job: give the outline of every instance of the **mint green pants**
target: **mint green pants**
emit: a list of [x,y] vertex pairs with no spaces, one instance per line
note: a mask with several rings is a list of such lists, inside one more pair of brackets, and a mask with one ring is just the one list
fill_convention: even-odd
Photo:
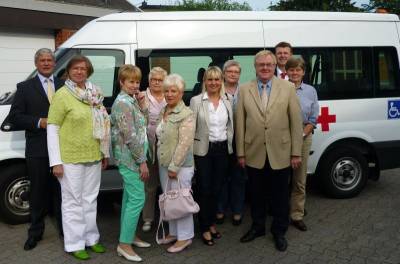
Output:
[[123,243],[131,244],[134,239],[139,218],[141,212],[144,205],[145,198],[144,185],[143,181],[141,180],[138,172],[135,172],[127,168],[126,166],[121,165],[117,168],[119,168],[119,173],[122,175],[124,188],[123,189],[123,193],[121,209],[121,225],[119,241]]

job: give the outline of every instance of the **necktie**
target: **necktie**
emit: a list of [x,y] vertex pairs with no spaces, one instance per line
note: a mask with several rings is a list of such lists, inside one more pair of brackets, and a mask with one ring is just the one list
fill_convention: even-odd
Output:
[[264,83],[262,86],[261,100],[263,108],[266,109],[268,102],[268,98],[266,85]]
[[54,96],[54,91],[52,83],[53,82],[49,79],[46,80],[47,84],[47,96],[50,104],[52,102],[53,94]]
[[285,79],[286,75],[286,74],[287,73],[284,72],[280,73],[280,75],[281,79]]

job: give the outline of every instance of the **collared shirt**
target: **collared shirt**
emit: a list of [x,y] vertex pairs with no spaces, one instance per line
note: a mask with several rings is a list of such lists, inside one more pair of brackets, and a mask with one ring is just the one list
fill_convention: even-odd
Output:
[[296,93],[299,99],[300,104],[302,112],[303,122],[304,125],[311,123],[315,128],[317,124],[317,120],[319,113],[319,105],[318,100],[317,93],[314,87],[306,84],[302,82],[299,88],[296,89]]
[[[267,94],[269,98],[271,92],[272,86],[272,80],[270,80],[265,84],[267,85],[266,90],[267,88]],[[261,98],[263,87],[262,88],[263,83],[259,80],[257,82],[258,85],[258,89],[260,97]]]
[[[284,78],[281,78],[281,73],[283,73],[283,70],[282,72],[278,66],[277,69],[277,76],[278,78],[282,79]],[[289,80],[289,75],[288,77],[287,72],[284,79],[286,80]]]
[[219,99],[218,106],[215,110],[215,108],[212,102],[208,100],[208,96],[206,92],[205,94],[204,92],[203,99],[208,101],[209,123],[209,141],[212,142],[224,141],[227,140],[227,132],[228,116],[228,112],[226,108],[222,99]]
[[148,108],[149,112],[148,120],[147,133],[150,144],[153,145],[155,141],[155,135],[156,131],[157,121],[160,115],[161,110],[165,107],[167,103],[166,102],[164,98],[161,102],[158,102],[154,96],[151,93],[149,88],[147,88],[146,93],[148,100],[149,104]]
[[39,73],[37,75],[39,78],[42,85],[42,87],[46,95],[47,95],[47,79],[49,79],[50,80],[52,84],[53,92],[55,92],[54,77],[52,74],[49,78],[48,76],[48,78],[44,76]]

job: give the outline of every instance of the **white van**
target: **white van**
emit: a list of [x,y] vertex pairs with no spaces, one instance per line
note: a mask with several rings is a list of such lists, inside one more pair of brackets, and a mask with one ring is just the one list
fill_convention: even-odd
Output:
[[[227,59],[235,59],[242,64],[241,83],[248,81],[255,77],[253,62],[254,55],[261,49],[272,49],[279,41],[287,41],[293,45],[295,55],[301,55],[307,62],[306,82],[314,86],[318,93],[321,107],[318,127],[315,132],[308,168],[308,173],[316,175],[323,190],[330,196],[340,198],[355,196],[362,190],[369,178],[378,180],[380,170],[399,167],[400,139],[400,72],[399,68],[400,46],[400,21],[396,15],[357,13],[297,12],[164,12],[160,13],[123,13],[109,15],[92,21],[76,33],[56,52],[57,58],[56,75],[61,76],[68,61],[74,54],[83,54],[90,58],[95,70],[90,79],[103,88],[106,97],[105,104],[109,108],[119,91],[116,75],[121,64],[130,63],[138,65],[143,71],[142,89],[147,87],[147,75],[151,67],[160,66],[171,72],[179,73],[186,81],[185,100],[189,99],[198,80],[197,76],[200,69],[213,65],[222,66]],[[0,214],[9,222],[16,223],[26,221],[28,213],[27,193],[29,184],[25,177],[24,154],[24,137],[22,132],[0,132]],[[103,174],[102,190],[121,189],[120,177],[112,169]],[[0,108],[0,123],[5,118],[10,107],[10,98],[6,98]]]

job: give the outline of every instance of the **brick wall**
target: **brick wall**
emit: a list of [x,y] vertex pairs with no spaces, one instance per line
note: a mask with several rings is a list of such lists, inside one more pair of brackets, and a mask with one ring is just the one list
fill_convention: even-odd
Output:
[[56,30],[55,35],[55,47],[56,49],[61,45],[70,37],[77,31],[75,30],[66,29],[62,29],[60,30]]

